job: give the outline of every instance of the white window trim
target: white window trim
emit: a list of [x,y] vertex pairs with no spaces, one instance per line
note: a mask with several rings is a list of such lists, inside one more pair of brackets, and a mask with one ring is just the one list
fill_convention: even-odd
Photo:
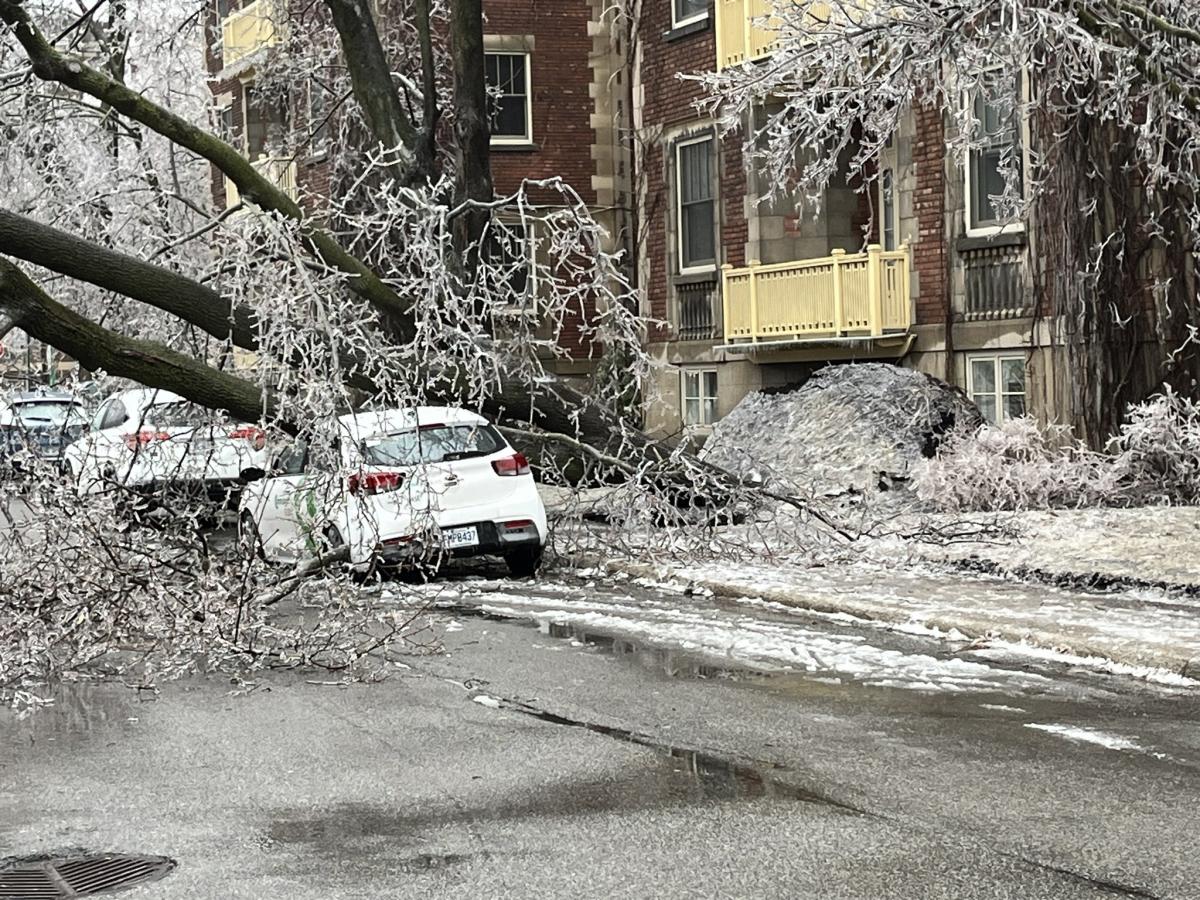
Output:
[[485,48],[485,61],[487,56],[524,56],[525,92],[525,133],[521,136],[503,135],[505,136],[490,135],[490,146],[527,146],[533,143],[533,123],[532,110],[533,106],[532,85],[532,70],[531,53],[527,51],[515,51]]
[[706,20],[709,16],[707,4],[702,12],[683,19],[676,19],[676,0],[669,0],[671,11],[671,25],[672,29],[679,28],[700,21]]
[[967,388],[968,398],[975,403],[974,374],[973,363],[984,360],[992,361],[995,388],[991,395],[996,399],[997,427],[1003,424],[1007,419],[1004,409],[1003,400],[1006,393],[1002,388],[1001,372],[1003,360],[1019,360],[1025,373],[1025,388],[1023,392],[1026,409],[1025,415],[1029,415],[1028,355],[1023,351],[1008,351],[999,350],[991,352],[984,352],[969,354],[965,357],[966,362]]
[[[705,367],[686,367],[680,369],[680,411],[681,421],[686,429],[711,429],[712,425],[717,421],[716,408],[719,401],[719,376],[717,368],[712,366]],[[698,399],[700,417],[703,417],[704,403],[706,399],[712,399],[714,407],[714,422],[705,422],[687,423],[687,403],[689,399]],[[705,374],[711,374],[718,383],[718,389],[716,394],[709,398],[704,395]],[[689,375],[696,375],[699,393],[694,396],[688,394],[687,383]]]
[[887,251],[883,218],[885,208],[883,171],[891,170],[892,175],[892,229],[895,240],[893,250],[898,249],[903,243],[900,230],[899,176],[898,151],[894,135],[880,154],[879,176],[877,180],[876,199],[879,216],[879,242]]
[[504,216],[502,212],[498,217],[501,222],[508,227],[521,226],[525,229],[526,240],[524,244],[526,260],[528,265],[527,284],[528,304],[507,304],[498,310],[506,315],[515,315],[535,317],[540,313],[538,272],[537,267],[537,219],[529,217]]
[[[718,266],[718,259],[714,258],[713,262],[690,266],[684,266],[683,227],[681,177],[682,172],[681,159],[681,151],[684,147],[706,142],[712,142],[713,166],[710,175],[717,170],[715,155],[716,147],[714,134],[709,132],[702,135],[676,141],[674,147],[674,196],[677,254],[676,261],[678,274],[685,275],[715,272]],[[714,229],[717,224],[717,194],[715,190],[710,201],[713,205],[714,215]],[[720,245],[714,232],[714,257],[720,254]]]
[[[972,213],[974,196],[971,185],[971,150],[967,149],[964,153],[963,162],[964,196],[965,202],[963,212],[966,237],[990,237],[1003,234],[1015,234],[1024,233],[1026,229],[1024,221],[1020,219],[1003,223],[972,226]],[[1019,133],[1018,151],[1023,172],[1029,172],[1029,162],[1026,149],[1029,144],[1028,124],[1023,115],[1017,126]],[[1019,92],[1025,97],[1029,81],[1021,72]],[[973,117],[974,95],[967,92],[964,96],[964,102],[971,106]],[[1028,189],[1023,178],[1021,189],[1023,193]]]

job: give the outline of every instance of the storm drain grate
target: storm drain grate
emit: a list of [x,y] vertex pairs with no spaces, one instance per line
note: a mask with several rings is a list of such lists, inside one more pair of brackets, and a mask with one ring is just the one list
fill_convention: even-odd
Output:
[[0,868],[0,900],[61,900],[120,890],[162,878],[175,867],[175,861],[166,857],[117,854],[93,854],[89,855],[38,857],[15,860]]

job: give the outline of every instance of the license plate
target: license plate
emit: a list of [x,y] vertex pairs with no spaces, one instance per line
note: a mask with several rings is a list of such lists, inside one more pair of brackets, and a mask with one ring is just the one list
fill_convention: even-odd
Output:
[[461,527],[444,529],[441,534],[443,546],[448,549],[453,549],[474,546],[479,543],[478,534],[476,526]]

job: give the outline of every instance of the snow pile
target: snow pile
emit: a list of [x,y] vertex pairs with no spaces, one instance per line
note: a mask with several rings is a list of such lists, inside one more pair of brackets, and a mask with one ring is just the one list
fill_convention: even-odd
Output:
[[914,474],[918,497],[946,510],[1014,510],[1162,504],[1194,504],[1200,501],[1200,405],[1169,390],[1129,409],[1126,421],[1101,453],[1069,439],[1069,430],[1060,426],[1040,426],[1031,419],[1018,419],[971,433],[957,433],[945,441],[934,458],[918,463]]
[[933,454],[946,434],[961,428],[974,429],[983,422],[977,409],[960,390],[920,372],[879,363],[823,367],[798,389],[779,393],[752,393],[715,425],[702,454],[707,461],[744,477],[814,494],[837,494],[850,490],[863,492],[887,489],[908,479],[916,461]]

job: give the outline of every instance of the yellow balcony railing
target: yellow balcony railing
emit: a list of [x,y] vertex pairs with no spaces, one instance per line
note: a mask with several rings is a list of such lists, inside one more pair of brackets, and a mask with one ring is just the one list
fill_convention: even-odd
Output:
[[905,331],[912,325],[908,248],[884,252],[879,245],[871,245],[865,253],[850,254],[837,249],[828,257],[765,265],[753,260],[748,267],[723,266],[722,285],[725,341],[729,344],[848,337],[870,337]]
[[255,0],[226,17],[222,23],[222,51],[223,65],[228,66],[259,49],[275,44],[277,40],[277,31],[275,23],[273,4],[270,0]]
[[[295,160],[289,157],[274,157],[262,156],[257,160],[252,162],[252,166],[262,175],[285,192],[293,199],[298,199],[297,178],[297,166]],[[237,187],[227,176],[225,180],[226,209],[236,205],[240,199]]]
[[[781,22],[774,14],[782,5],[798,0],[715,0],[716,69],[720,70],[744,62],[763,58],[774,52]],[[808,15],[814,28],[828,20],[830,9],[827,3],[817,2],[808,7]],[[844,12],[853,7],[840,0],[840,9]],[[859,8],[873,0],[856,0]]]

